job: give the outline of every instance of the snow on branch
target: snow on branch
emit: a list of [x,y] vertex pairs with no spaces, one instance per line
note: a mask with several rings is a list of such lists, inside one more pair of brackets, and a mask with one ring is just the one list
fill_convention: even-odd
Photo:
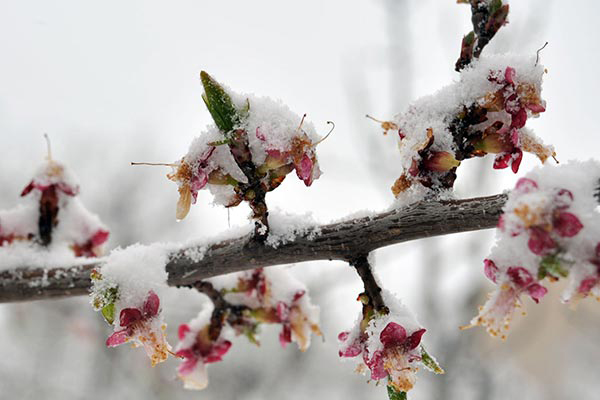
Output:
[[[492,228],[496,226],[507,196],[501,193],[495,196],[458,200],[422,201],[403,208],[304,229],[294,238],[287,238],[284,243],[261,242],[251,233],[235,238],[212,243],[202,243],[169,252],[166,268],[168,275],[168,284],[172,286],[187,285],[209,277],[261,267],[318,260],[340,260],[349,261],[361,254],[367,254],[373,250],[402,242],[440,235]],[[87,294],[91,284],[90,271],[101,264],[91,259],[89,263],[76,265],[58,265],[46,268],[36,268],[33,264],[26,268],[0,271],[0,302],[26,301]]]

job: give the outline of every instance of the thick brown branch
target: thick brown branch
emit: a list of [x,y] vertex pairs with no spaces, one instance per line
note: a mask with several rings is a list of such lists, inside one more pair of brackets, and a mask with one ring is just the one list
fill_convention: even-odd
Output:
[[[403,208],[385,212],[375,215],[318,226],[275,248],[252,239],[252,234],[208,245],[202,245],[181,250],[172,254],[166,268],[169,276],[168,283],[173,286],[189,285],[208,277],[261,267],[318,260],[339,260],[348,261],[382,247],[417,239],[447,234],[491,228],[495,226],[506,198],[503,194],[488,197],[460,200],[438,201],[423,201]],[[9,270],[0,273],[0,302],[33,300],[85,294],[90,286],[89,272],[95,264],[66,268]]]

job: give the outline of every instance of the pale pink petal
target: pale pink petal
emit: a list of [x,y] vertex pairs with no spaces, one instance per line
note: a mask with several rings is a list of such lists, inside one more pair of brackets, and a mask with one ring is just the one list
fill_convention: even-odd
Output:
[[531,285],[527,288],[527,291],[533,300],[537,303],[538,303],[541,298],[546,294],[548,290],[543,286],[539,284],[536,283]]
[[484,273],[487,278],[496,284],[497,280],[498,268],[493,261],[489,259],[485,259],[484,262]]
[[109,347],[115,347],[122,344],[126,342],[128,338],[127,330],[123,330],[115,332],[112,335],[107,338],[106,342],[106,346]]

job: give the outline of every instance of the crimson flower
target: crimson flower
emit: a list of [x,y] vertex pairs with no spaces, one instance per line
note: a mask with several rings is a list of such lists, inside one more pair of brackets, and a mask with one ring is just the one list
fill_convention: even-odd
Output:
[[151,290],[143,304],[142,308],[125,308],[120,311],[119,325],[124,328],[115,332],[106,340],[106,347],[115,347],[132,340],[136,346],[143,346],[153,365],[166,360],[169,350],[169,346],[166,341],[164,331],[167,327],[159,320],[160,302],[159,297]]

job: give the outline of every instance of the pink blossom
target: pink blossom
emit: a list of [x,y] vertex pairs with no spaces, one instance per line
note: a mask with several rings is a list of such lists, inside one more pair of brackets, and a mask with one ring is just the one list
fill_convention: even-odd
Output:
[[186,347],[180,348],[175,354],[184,359],[178,368],[178,375],[184,382],[184,387],[188,389],[204,389],[208,383],[208,379],[206,371],[206,364],[219,362],[232,346],[231,342],[222,338],[215,340],[211,340],[209,334],[209,324],[196,331],[191,329],[186,323],[179,326],[178,337],[182,341],[192,338],[192,342]]
[[133,340],[136,346],[143,346],[153,365],[166,360],[170,348],[166,340],[164,332],[166,326],[158,319],[160,308],[160,301],[158,296],[150,290],[142,308],[128,308],[122,309],[120,313],[119,324],[123,329],[115,332],[107,339],[106,344],[109,347],[115,347],[129,341]]

